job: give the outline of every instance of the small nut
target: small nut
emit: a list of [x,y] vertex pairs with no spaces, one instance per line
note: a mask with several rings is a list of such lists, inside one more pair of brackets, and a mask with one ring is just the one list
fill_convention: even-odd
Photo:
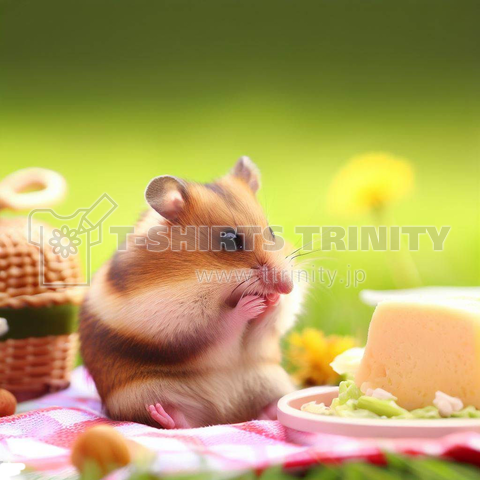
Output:
[[90,428],[84,432],[77,438],[72,447],[71,462],[76,467],[79,472],[83,473],[88,464],[96,464],[101,471],[102,475],[106,475],[110,472],[118,468],[128,465],[131,461],[131,455],[125,438],[113,428],[105,425]]
[[16,410],[17,403],[16,399],[12,393],[4,389],[0,389],[0,417],[10,416],[14,414]]

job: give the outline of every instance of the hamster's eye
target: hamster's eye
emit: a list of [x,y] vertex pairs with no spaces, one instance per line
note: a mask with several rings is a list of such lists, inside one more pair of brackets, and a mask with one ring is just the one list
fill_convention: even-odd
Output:
[[275,235],[273,230],[270,226],[269,229],[269,230],[273,239],[275,239]]
[[244,249],[243,237],[236,232],[233,228],[220,232],[220,239],[222,250],[229,251],[238,251]]

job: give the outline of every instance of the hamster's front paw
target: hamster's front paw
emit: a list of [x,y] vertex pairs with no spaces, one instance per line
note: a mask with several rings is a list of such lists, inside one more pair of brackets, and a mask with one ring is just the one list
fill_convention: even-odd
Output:
[[264,312],[267,307],[263,298],[258,296],[250,295],[251,296],[246,296],[240,299],[238,303],[234,308],[231,313],[233,320],[239,322],[248,322],[248,321],[256,318]]

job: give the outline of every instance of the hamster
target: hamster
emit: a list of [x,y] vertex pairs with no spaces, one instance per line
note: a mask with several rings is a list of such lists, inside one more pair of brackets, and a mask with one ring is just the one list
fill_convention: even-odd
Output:
[[[292,326],[301,306],[303,294],[301,284],[292,281],[291,247],[281,244],[274,234],[256,197],[260,184],[260,172],[249,158],[241,157],[229,174],[210,184],[191,183],[171,176],[157,177],[150,182],[145,193],[150,208],[140,219],[133,234],[128,235],[124,249],[120,249],[97,272],[80,310],[79,328],[83,360],[95,383],[107,415],[116,420],[137,422],[161,428],[188,428],[276,417],[276,400],[295,389],[281,363],[280,338]],[[262,234],[256,235],[248,226],[260,227]],[[199,241],[209,242],[209,248],[198,248]],[[206,281],[200,274],[211,275]]]

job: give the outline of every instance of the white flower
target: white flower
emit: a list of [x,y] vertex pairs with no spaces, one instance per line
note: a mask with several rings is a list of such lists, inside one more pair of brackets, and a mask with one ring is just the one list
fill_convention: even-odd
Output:
[[60,255],[66,259],[71,254],[78,254],[78,247],[81,243],[81,239],[77,238],[78,232],[76,229],[70,229],[65,225],[58,229],[54,229],[52,232],[53,236],[49,239],[48,243],[53,247],[52,252],[56,255]]
[[348,350],[337,356],[330,365],[334,371],[340,375],[348,374],[354,376],[359,368],[364,352],[364,348],[355,347]]
[[461,399],[454,397],[448,395],[440,391],[436,391],[435,398],[433,401],[434,406],[438,408],[439,412],[442,417],[449,417],[453,412],[457,412],[463,408],[463,403]]
[[8,324],[6,319],[0,317],[0,336],[1,336],[5,335],[8,331],[9,329]]
[[370,388],[368,388],[365,393],[366,396],[368,396],[382,400],[392,400],[396,401],[398,397],[396,397],[389,392],[383,389],[379,388],[374,389]]

